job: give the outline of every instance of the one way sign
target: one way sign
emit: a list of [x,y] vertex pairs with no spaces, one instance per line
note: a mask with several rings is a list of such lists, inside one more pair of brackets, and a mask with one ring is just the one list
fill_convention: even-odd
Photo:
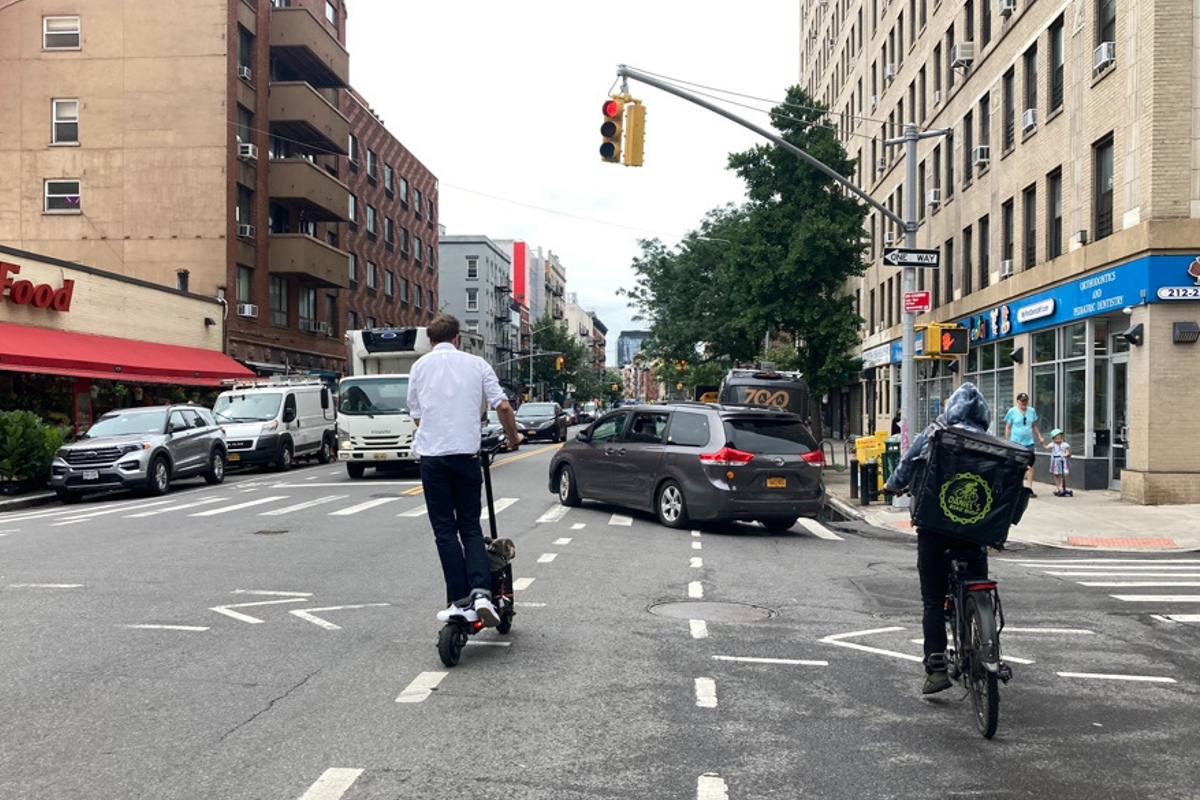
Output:
[[884,248],[882,258],[884,265],[899,266],[910,266],[924,268],[938,268],[940,263],[939,251],[935,249],[918,249]]

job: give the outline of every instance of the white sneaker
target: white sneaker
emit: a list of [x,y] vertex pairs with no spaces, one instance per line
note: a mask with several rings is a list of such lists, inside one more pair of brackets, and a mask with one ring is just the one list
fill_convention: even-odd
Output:
[[436,618],[441,622],[449,622],[454,618],[462,618],[471,623],[478,621],[479,617],[474,609],[461,607],[452,602],[448,607],[437,613]]
[[497,627],[500,623],[500,616],[495,606],[489,598],[481,593],[475,596],[474,605],[474,612],[482,623],[484,627]]

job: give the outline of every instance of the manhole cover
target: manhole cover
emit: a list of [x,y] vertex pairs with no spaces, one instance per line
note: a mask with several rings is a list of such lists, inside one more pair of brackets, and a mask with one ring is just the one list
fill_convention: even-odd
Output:
[[272,530],[259,530],[254,532],[255,535],[278,535],[287,533],[287,530],[281,529],[276,529]]
[[656,604],[648,608],[650,612],[657,615],[671,618],[720,622],[751,622],[769,619],[776,616],[776,612],[771,609],[750,604],[700,601],[686,601],[684,602],[668,602]]

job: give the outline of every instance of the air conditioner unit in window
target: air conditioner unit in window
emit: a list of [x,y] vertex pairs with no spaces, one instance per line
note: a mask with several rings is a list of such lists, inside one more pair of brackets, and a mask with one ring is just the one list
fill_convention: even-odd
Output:
[[872,110],[877,106],[877,95],[872,94],[869,99],[869,106]]
[[888,63],[884,65],[884,71],[883,76],[885,81],[892,81],[895,76],[895,67],[894,63]]
[[1006,18],[1012,15],[1016,9],[1016,0],[999,0],[999,5],[998,10],[1001,17]]
[[971,161],[974,166],[979,167],[986,167],[990,159],[990,147],[986,146],[977,146],[972,151]]
[[956,43],[951,50],[951,68],[969,67],[974,62],[974,43],[970,41]]
[[322,321],[320,322],[316,322],[314,328],[315,332],[320,333],[327,333],[329,327],[327,322]]
[[1094,72],[1101,72],[1115,62],[1115,42],[1102,42],[1095,50],[1093,56],[1093,68]]
[[888,162],[886,158],[877,159],[876,166],[877,172],[885,172],[888,166]]
[[933,92],[933,105],[937,105],[941,103],[942,97],[942,92],[940,89]]
[[257,318],[258,314],[258,305],[247,303],[238,303],[236,306],[236,313],[238,317]]
[[1011,277],[1013,273],[1013,263],[1011,259],[1005,259],[1001,261],[1000,267],[1001,277],[1004,278]]
[[251,143],[238,143],[238,158],[242,160],[251,161],[256,161],[258,156],[258,151],[257,146]]
[[252,80],[252,69],[248,66],[239,66],[237,69],[237,74],[238,78],[248,82]]
[[940,204],[940,188],[935,188],[927,191],[927,198],[926,196],[927,205],[934,206]]
[[248,224],[237,224],[237,236],[241,238],[253,239],[255,236],[255,226]]
[[1022,118],[1022,129],[1026,132],[1036,127],[1036,109],[1034,108],[1024,110]]

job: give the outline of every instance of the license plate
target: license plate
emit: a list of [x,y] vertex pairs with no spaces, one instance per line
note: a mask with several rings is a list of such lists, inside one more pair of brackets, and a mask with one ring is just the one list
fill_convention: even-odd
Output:
[[785,488],[787,485],[787,479],[784,477],[767,477],[766,484],[767,488]]
[[82,473],[83,480],[99,480],[99,474],[98,470],[84,470]]
[[229,453],[227,456],[227,460],[232,462],[240,460],[240,455],[235,453]]
[[529,429],[525,431],[525,435],[530,436],[536,435],[536,430],[534,429]]
[[375,453],[371,456],[377,460],[383,460],[387,458],[389,454],[383,453]]

